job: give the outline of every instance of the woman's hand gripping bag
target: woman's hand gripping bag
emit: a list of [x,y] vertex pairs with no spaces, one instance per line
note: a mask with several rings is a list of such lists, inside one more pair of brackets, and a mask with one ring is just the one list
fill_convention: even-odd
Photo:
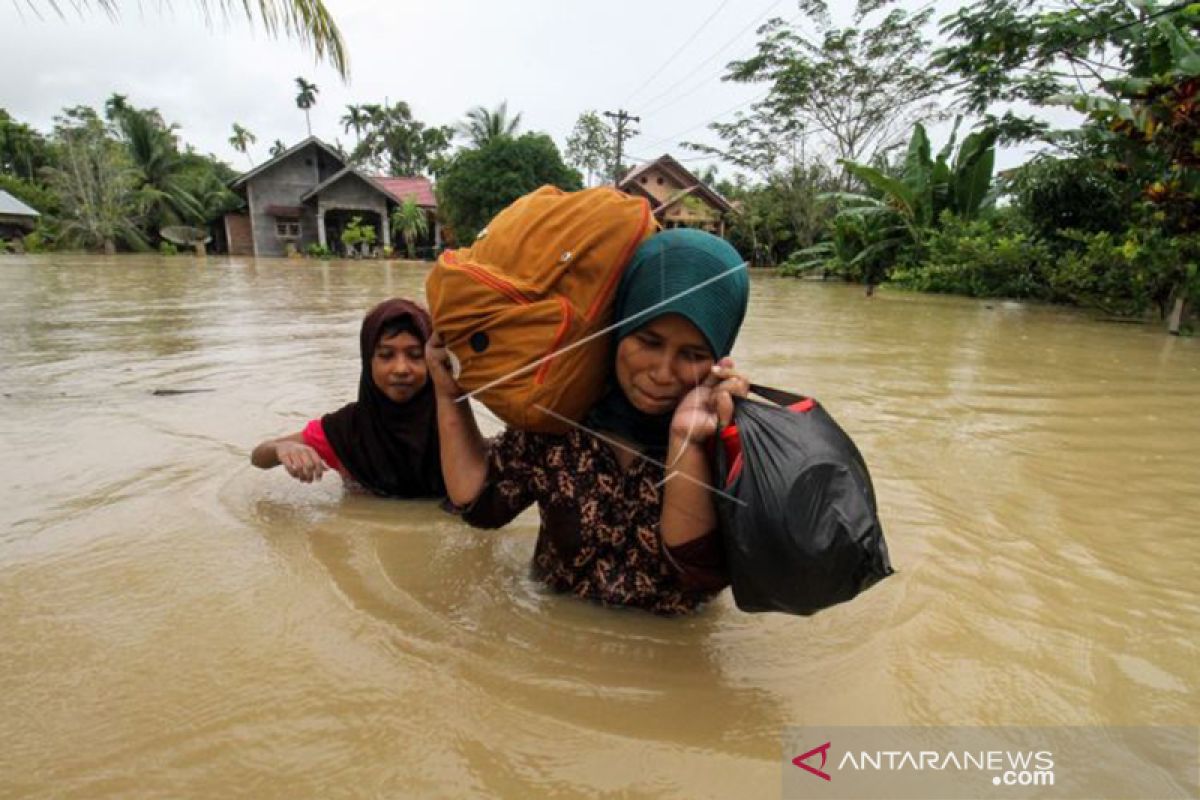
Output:
[[594,405],[603,391],[611,340],[601,332],[610,325],[616,287],[637,246],[657,229],[647,201],[604,186],[568,193],[548,185],[517,199],[492,219],[470,247],[444,252],[426,280],[426,293],[434,324],[459,365],[458,383],[510,426],[535,432],[562,433]]
[[850,599],[892,573],[870,476],[858,449],[835,421],[813,400],[766,387],[752,386],[751,391],[780,405],[737,399],[733,424],[721,432],[722,446],[717,447],[717,475],[722,477],[724,497],[718,496],[718,513],[736,604],[743,612],[776,611],[806,616]]

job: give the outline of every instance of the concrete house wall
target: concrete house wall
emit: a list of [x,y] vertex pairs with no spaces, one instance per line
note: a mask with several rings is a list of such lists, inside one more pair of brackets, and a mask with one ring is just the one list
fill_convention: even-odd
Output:
[[250,213],[255,254],[259,256],[281,256],[286,254],[288,242],[293,242],[298,250],[302,251],[309,245],[318,241],[317,221],[315,209],[305,205],[300,217],[300,237],[293,239],[279,236],[276,229],[276,219],[266,211],[271,206],[297,207],[301,205],[299,199],[324,179],[335,173],[341,166],[330,158],[315,145],[310,145],[286,158],[247,181],[247,202]]
[[[379,220],[382,229],[377,232],[377,245],[390,246],[389,212],[387,199],[378,188],[367,184],[363,179],[353,173],[348,173],[339,180],[321,190],[317,198],[316,212],[323,226],[326,212],[334,210],[361,211],[374,211],[380,215]],[[340,242],[327,242],[331,248],[341,248]],[[314,238],[319,232],[314,229]]]

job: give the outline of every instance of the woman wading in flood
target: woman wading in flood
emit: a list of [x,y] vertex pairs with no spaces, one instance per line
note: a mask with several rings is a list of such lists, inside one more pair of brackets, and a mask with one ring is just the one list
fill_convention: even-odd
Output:
[[[435,333],[427,346],[427,361],[436,393],[443,469],[449,498],[469,524],[487,529],[502,526],[536,501],[542,520],[531,569],[547,587],[607,605],[632,606],[667,615],[690,612],[728,584],[717,527],[707,442],[733,416],[733,395],[745,396],[749,386],[728,357],[746,311],[749,283],[743,260],[725,240],[696,230],[676,229],[656,234],[640,246],[623,276],[615,302],[616,346],[608,391],[579,426],[560,436],[509,429],[490,442],[481,436],[468,402],[455,402],[463,393],[452,377],[441,338]],[[695,291],[687,290],[717,276],[723,276]]]

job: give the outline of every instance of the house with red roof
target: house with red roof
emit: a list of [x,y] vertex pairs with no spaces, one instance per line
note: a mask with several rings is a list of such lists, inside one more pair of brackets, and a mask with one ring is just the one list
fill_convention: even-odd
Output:
[[[377,246],[393,247],[390,219],[393,210],[411,198],[426,215],[428,232],[417,244],[418,254],[428,257],[441,246],[441,234],[436,215],[437,205],[431,182],[423,177],[389,177],[368,175],[350,163],[333,148],[316,137],[310,137],[238,177],[230,186],[247,201],[244,211],[226,215],[223,226],[228,249],[231,255],[282,256],[305,250],[314,243],[338,253],[344,252],[340,234],[354,218],[375,227]],[[404,252],[404,242],[396,242],[396,252]]]

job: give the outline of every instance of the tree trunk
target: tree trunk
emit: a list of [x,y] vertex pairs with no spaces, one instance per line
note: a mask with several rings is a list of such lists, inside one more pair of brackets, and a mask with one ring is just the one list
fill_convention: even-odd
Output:
[[106,256],[112,256],[116,254],[116,248],[114,240],[110,239],[105,239],[103,245],[103,251]]
[[198,241],[194,243],[194,252],[196,257],[206,257],[206,247],[204,241]]
[[1175,298],[1175,303],[1168,322],[1168,330],[1171,335],[1179,335],[1183,321],[1187,318],[1189,302],[1181,290],[1179,295]]

